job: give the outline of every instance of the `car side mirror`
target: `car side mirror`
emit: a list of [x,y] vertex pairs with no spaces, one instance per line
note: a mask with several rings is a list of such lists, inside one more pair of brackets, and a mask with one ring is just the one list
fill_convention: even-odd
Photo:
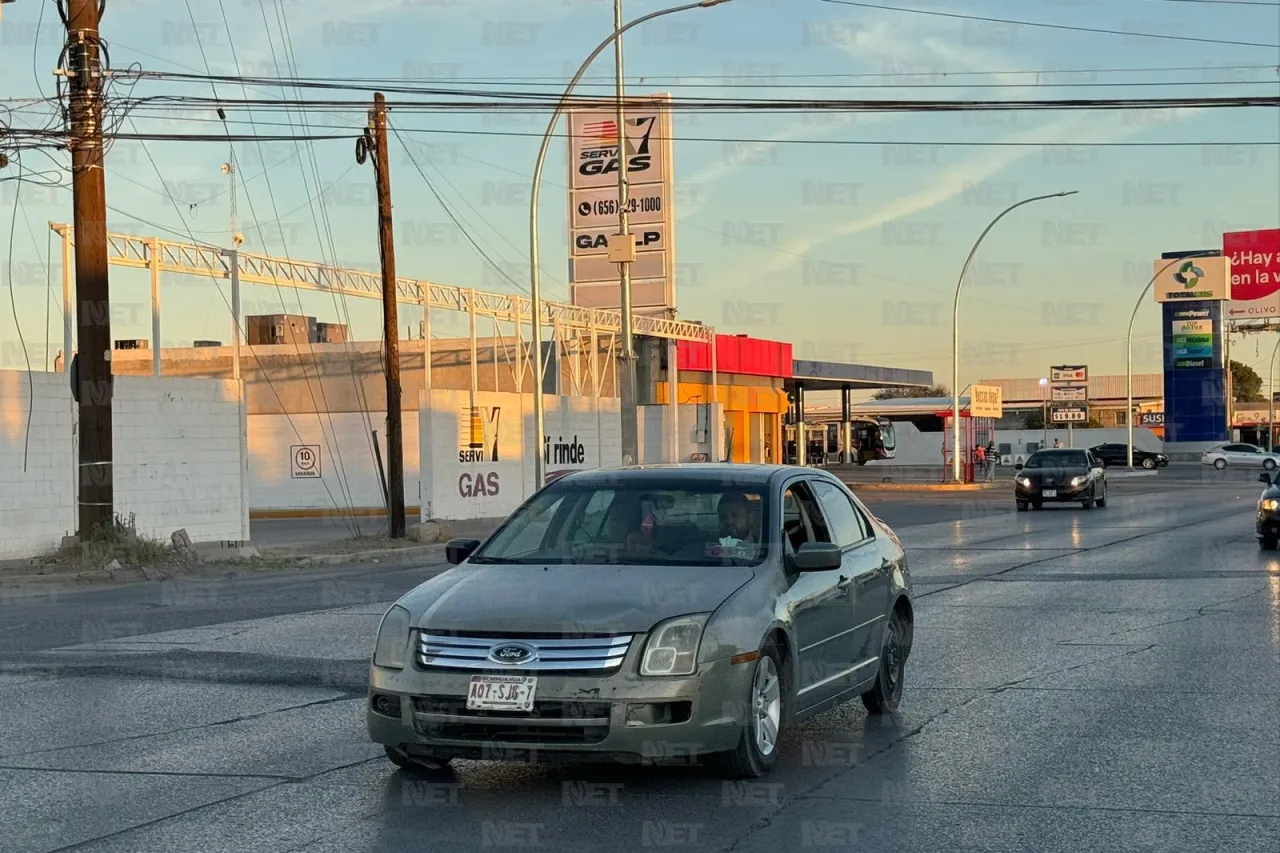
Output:
[[1258,474],[1258,481],[1271,485],[1273,482],[1271,476],[1265,473]]
[[1014,467],[1016,471],[1020,471],[1024,467],[1022,463],[1017,463]]
[[481,544],[480,540],[472,539],[452,539],[446,545],[446,559],[450,565],[459,565],[467,559],[478,549]]
[[791,558],[792,564],[797,571],[804,572],[826,571],[841,568],[843,561],[842,549],[838,545],[830,543],[805,542]]

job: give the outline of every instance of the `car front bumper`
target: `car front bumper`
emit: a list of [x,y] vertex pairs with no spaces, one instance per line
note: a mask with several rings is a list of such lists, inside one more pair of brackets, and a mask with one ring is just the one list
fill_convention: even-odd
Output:
[[[538,677],[532,712],[467,711],[466,698],[473,672],[422,669],[412,662],[402,671],[371,667],[366,717],[369,736],[376,743],[433,756],[528,763],[557,756],[630,762],[695,763],[699,757],[736,748],[746,718],[754,664],[720,661],[702,665],[694,676],[649,678],[635,675],[635,662],[629,657],[614,674],[562,674],[554,672],[528,672]],[[386,696],[390,715],[375,710],[375,697]]]
[[1256,518],[1255,529],[1257,538],[1264,539],[1280,539],[1280,515],[1272,511],[1258,510]]
[[[1075,487],[1064,485],[1050,487],[1026,486],[1015,483],[1015,494],[1016,500],[1034,503],[1041,502],[1051,503],[1056,502],[1077,502],[1085,500],[1089,490],[1089,485]],[[1044,496],[1044,487],[1057,493],[1051,497]]]

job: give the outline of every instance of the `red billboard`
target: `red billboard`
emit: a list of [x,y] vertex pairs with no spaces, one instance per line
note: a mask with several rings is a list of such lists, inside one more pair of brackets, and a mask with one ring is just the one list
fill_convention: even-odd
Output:
[[1280,228],[1228,233],[1223,234],[1223,252],[1231,261],[1231,300],[1241,302],[1259,300],[1280,291]]

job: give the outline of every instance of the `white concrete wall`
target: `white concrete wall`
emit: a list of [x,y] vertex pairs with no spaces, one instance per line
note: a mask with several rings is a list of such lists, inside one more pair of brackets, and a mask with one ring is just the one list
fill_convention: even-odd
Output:
[[[186,529],[193,542],[234,541],[248,538],[248,504],[242,492],[241,409],[238,384],[230,380],[118,376],[114,382],[112,483],[116,516],[133,520],[139,534],[166,541],[176,529]],[[64,536],[74,533],[78,525],[78,469],[77,410],[65,373],[0,372],[0,558],[30,557],[56,549]],[[32,388],[35,402],[26,453],[28,405]]]
[[125,518],[134,513],[139,534],[167,541],[172,532],[183,527],[195,542],[247,540],[247,504],[242,495],[240,438],[241,416],[238,383],[231,380],[116,376],[113,409],[115,513]]
[[[895,459],[870,463],[877,466],[908,465],[942,465],[942,434],[938,432],[921,432],[911,423],[895,423],[897,446]],[[1074,429],[1074,447],[1086,448],[1105,443],[1127,443],[1127,428]],[[1028,453],[1027,444],[1043,442],[1044,430],[999,430],[995,438],[997,444],[1011,443],[1013,455]],[[1162,452],[1162,440],[1149,429],[1134,427],[1134,447],[1154,452]],[[1068,445],[1067,431],[1050,429],[1048,433],[1048,446],[1052,447],[1053,439],[1060,438],[1064,446]]]
[[[419,513],[422,518],[458,519],[506,517],[537,489],[534,480],[535,427],[532,396],[508,393],[480,392],[473,397],[466,391],[438,390],[423,393],[419,438],[424,502]],[[544,427],[549,446],[542,448],[546,472],[613,466],[621,464],[620,408],[618,399],[544,396]],[[478,410],[479,423],[475,432],[480,446],[472,449],[471,406]]]
[[73,409],[67,377],[62,374],[7,371],[0,371],[0,559],[27,557],[58,548],[63,536],[73,533],[76,525],[76,508]]
[[[387,455],[385,412],[373,412],[367,418],[359,413],[271,415],[249,415],[248,441],[250,460],[249,494],[251,510],[278,511],[293,510],[334,512],[336,508],[383,509],[385,505],[369,428],[377,431],[379,449],[385,470]],[[405,506],[418,507],[421,501],[419,467],[419,422],[411,411],[402,416]],[[295,477],[293,458],[297,447],[318,447],[318,477]]]
[[[723,407],[719,404],[686,404],[678,406],[678,431],[679,439],[676,462],[689,463],[695,453],[707,454],[709,461],[720,461],[712,458],[712,430],[724,431]],[[639,464],[661,464],[671,462],[668,438],[670,422],[670,407],[666,405],[638,405],[639,439]]]

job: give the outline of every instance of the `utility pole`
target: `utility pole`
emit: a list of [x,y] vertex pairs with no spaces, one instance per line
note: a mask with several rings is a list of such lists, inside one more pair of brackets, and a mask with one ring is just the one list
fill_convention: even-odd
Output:
[[79,421],[78,532],[82,539],[114,522],[113,481],[111,327],[105,194],[99,20],[99,0],[68,0],[67,76],[70,96],[70,140],[73,170],[75,299],[78,328],[77,392]]
[[631,263],[635,258],[635,242],[630,233],[628,209],[629,202],[628,155],[624,99],[625,94],[622,31],[623,27],[621,0],[614,0],[614,11],[616,86],[616,105],[619,218],[619,238],[615,241],[617,254],[621,261],[619,265],[620,275],[621,369],[618,374],[621,420],[620,438],[623,465],[638,464],[638,397],[636,362],[632,318]]
[[375,93],[374,108],[369,112],[369,127],[372,137],[367,134],[357,148],[357,160],[362,163],[369,146],[373,148],[379,212],[379,239],[382,269],[383,291],[382,298],[386,359],[387,435],[387,478],[390,539],[400,539],[406,536],[404,494],[403,449],[396,276],[387,140],[387,110],[383,93]]

